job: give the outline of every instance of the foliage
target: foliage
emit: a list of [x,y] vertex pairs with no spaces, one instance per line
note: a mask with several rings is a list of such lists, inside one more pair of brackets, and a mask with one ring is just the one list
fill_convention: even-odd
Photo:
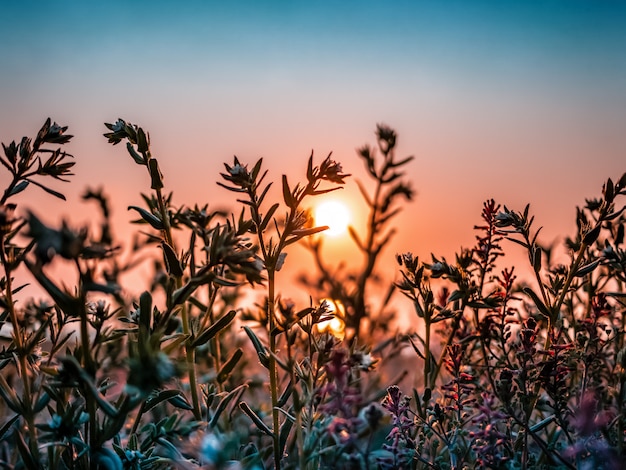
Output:
[[[336,267],[323,258],[321,227],[315,227],[306,208],[307,200],[341,187],[349,176],[330,155],[319,163],[309,156],[303,181],[295,184],[282,176],[279,200],[275,200],[261,159],[250,167],[237,158],[225,167],[218,185],[233,193],[241,209],[232,214],[211,210],[208,204],[175,205],[151,148],[149,136],[142,128],[120,119],[106,126],[109,143],[124,145],[133,162],[145,169],[150,186],[139,204],[130,205],[140,229],[129,246],[115,239],[105,192],[87,188],[83,198],[98,205],[102,217],[98,227],[75,229],[66,221],[50,227],[34,213],[17,211],[19,193],[34,186],[59,199],[64,195],[48,186],[51,180],[66,181],[74,162],[61,148],[71,140],[66,128],[47,120],[35,138],[4,145],[0,161],[10,175],[0,203],[2,348],[0,352],[0,465],[7,468],[128,469],[190,468],[299,468],[394,469],[417,468],[619,468],[624,457],[626,358],[624,340],[626,291],[623,198],[626,193],[626,176],[605,182],[600,199],[590,199],[577,213],[578,232],[564,242],[570,260],[563,265],[555,260],[555,249],[541,244],[528,205],[521,213],[489,200],[484,205],[474,247],[460,250],[453,263],[436,255],[427,263],[408,253],[398,255],[399,282],[378,280],[375,269],[397,229],[391,222],[414,193],[409,183],[400,181],[411,158],[395,159],[396,133],[385,125],[377,126],[377,151],[367,146],[358,151],[372,182],[357,182],[369,211],[366,233],[349,233],[365,261],[360,269]],[[298,306],[280,293],[291,280],[281,277],[291,245],[304,242],[310,249],[314,267],[303,280],[313,299],[308,306]],[[416,318],[412,331],[396,335],[388,325],[395,312],[386,307],[397,290],[411,302]],[[128,300],[122,274],[148,260],[154,262],[154,275],[137,299]],[[518,281],[513,267],[501,268],[509,243],[520,244],[528,255],[531,278]],[[43,300],[21,299],[29,275],[48,294]],[[62,261],[76,285],[62,286],[50,269]],[[407,391],[399,385],[407,370],[419,369],[419,384]],[[345,324],[347,336],[335,335],[324,325],[338,315]],[[377,308],[373,289],[385,291]],[[250,289],[262,299],[251,304]],[[394,368],[401,375],[388,378]],[[345,306],[343,314],[332,303]]]

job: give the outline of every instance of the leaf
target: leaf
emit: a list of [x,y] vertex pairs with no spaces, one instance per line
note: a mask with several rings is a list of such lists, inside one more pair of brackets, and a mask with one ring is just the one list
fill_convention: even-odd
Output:
[[626,298],[626,292],[607,292],[606,295],[611,297],[618,298]]
[[230,392],[221,399],[209,423],[209,427],[213,428],[216,426],[220,416],[234,397],[238,395],[244,389],[249,386],[246,384],[242,384]]
[[17,194],[21,192],[26,189],[26,188],[29,184],[29,180],[23,180],[15,186],[13,187],[8,196],[12,196]]
[[243,355],[243,351],[241,348],[237,348],[237,349],[224,365],[223,364],[218,373],[216,380],[220,383],[224,383],[229,377],[232,371],[240,360]]
[[145,402],[141,410],[145,413],[149,411],[161,403],[169,400],[173,405],[186,410],[191,410],[192,408],[179,390],[168,389],[159,391],[151,395]]
[[252,342],[261,363],[264,367],[269,368],[269,359],[267,349],[263,346],[261,342],[254,332],[247,326],[243,326],[244,330]]
[[[259,173],[261,169],[263,160],[261,157],[255,164],[253,168],[250,173],[251,176],[253,180],[256,180]],[[260,180],[256,183],[260,184]],[[261,181],[263,178],[262,176]]]
[[213,283],[221,286],[228,287],[235,287],[240,285],[240,282],[239,282],[235,280],[228,279],[224,277],[216,275],[212,280]]
[[149,149],[149,140],[147,136],[142,128],[138,128],[137,131],[137,148],[139,152],[144,153],[148,151]]
[[463,299],[466,295],[466,293],[462,291],[457,289],[452,292],[449,296],[447,300],[448,303],[454,302],[454,301]]
[[184,302],[191,296],[198,286],[198,283],[192,279],[180,288],[174,291],[172,295],[172,307],[182,304]]
[[605,221],[610,221],[615,219],[621,215],[624,211],[626,208],[626,206],[621,209],[617,211],[615,211],[606,215],[604,218]]
[[290,208],[295,209],[296,204],[290,189],[289,186],[286,175],[282,176],[283,197],[285,204]]
[[595,227],[584,234],[583,239],[583,243],[588,246],[595,242],[599,236],[601,231],[602,225],[601,223],[597,223]]
[[[256,206],[260,207],[268,192],[273,183],[269,182],[265,187],[258,198],[257,197]],[[258,184],[256,185],[260,185],[260,181],[256,183]],[[265,172],[263,176],[264,177],[267,172]]]
[[418,415],[424,419],[425,415],[419,395],[418,391],[414,388],[412,389],[414,402],[416,403],[416,407]]
[[227,327],[234,319],[236,315],[236,310],[231,310],[221,317],[201,333],[191,342],[190,347],[196,348],[206,343],[214,337],[221,331]]
[[162,240],[161,246],[163,250],[166,267],[168,273],[176,278],[183,277],[183,269],[181,263],[178,258],[173,248],[169,244]]
[[277,258],[275,268],[277,272],[281,270],[284,264],[285,260],[287,256],[287,253],[283,252],[284,253],[280,253]]
[[529,296],[533,301],[541,313],[548,318],[552,318],[552,314],[551,310],[547,307],[534,291],[528,287],[523,288],[523,292]]
[[612,202],[615,196],[615,187],[613,181],[609,177],[606,184],[605,183],[604,191],[604,195],[605,199],[608,203]]
[[127,149],[129,153],[135,162],[140,165],[146,165],[145,159],[135,151],[134,146],[129,142],[127,142]]
[[164,226],[162,220],[150,212],[140,207],[134,206],[129,206],[127,210],[135,210],[139,213],[143,220],[153,227],[154,229],[159,230],[163,230]]
[[416,157],[412,156],[409,156],[397,162],[393,162],[389,164],[390,169],[391,168],[395,168],[406,164],[413,160]]
[[293,386],[291,380],[279,398],[277,402],[277,406],[280,407],[284,406],[287,402],[293,391]]
[[355,180],[357,186],[360,191],[362,196],[369,207],[373,207],[373,204],[367,192],[367,191],[363,185],[359,180]]
[[576,272],[575,275],[577,277],[582,277],[590,273],[599,265],[602,260],[600,259],[596,259],[596,260],[580,267]]
[[24,263],[34,277],[52,298],[60,309],[68,315],[75,315],[79,312],[81,307],[79,299],[75,298],[64,292],[51,280],[45,275],[40,267],[31,263],[27,260],[24,260]]
[[[50,396],[47,392],[44,392],[40,397],[37,402],[33,408],[34,413],[39,413],[47,406],[50,401],[51,397]],[[0,434],[0,441],[1,439],[1,432]]]
[[305,229],[301,229],[291,231],[293,235],[299,238],[319,233],[329,229],[329,227],[327,226],[318,226],[320,227],[316,227]]
[[152,296],[148,291],[144,291],[140,296],[139,309],[139,324],[140,328],[144,328],[147,334],[150,330],[151,319],[152,313]]
[[[425,357],[423,353],[421,352],[411,336],[408,336],[408,339],[411,345],[415,352],[420,358],[425,359]],[[420,340],[419,335],[416,334]]]
[[532,250],[532,260],[533,268],[536,273],[538,273],[541,271],[542,263],[542,252],[539,246],[535,245],[533,245]]
[[279,408],[279,411],[283,412],[288,418],[283,423],[280,428],[279,439],[279,447],[281,455],[283,454],[288,439],[295,420],[293,417]]
[[67,342],[75,333],[74,331],[70,331],[70,332],[66,334],[63,338],[54,345],[54,347],[50,353],[51,356],[54,356]]
[[32,470],[38,470],[39,467],[33,457],[30,450],[27,445],[22,434],[23,433],[16,433],[18,450],[22,458],[22,463],[27,469]]
[[296,418],[291,414],[287,412],[287,411],[280,407],[275,407],[274,409],[278,411],[284,415],[287,419],[286,421],[289,421],[293,423],[296,421]]
[[246,402],[240,402],[239,407],[253,422],[257,427],[260,430],[269,436],[273,438],[273,434],[271,430],[253,410],[249,406]]
[[164,188],[163,181],[163,176],[159,168],[157,159],[152,158],[148,162],[149,170],[151,178],[151,189],[158,190]]
[[244,193],[248,191],[244,188],[232,187],[218,181],[219,182],[216,182],[217,185],[226,189],[230,191],[235,192]]
[[16,415],[5,423],[0,429],[0,442],[4,440],[3,439],[5,435],[11,427],[20,417],[19,413],[18,415]]
[[12,387],[11,388],[2,374],[0,374],[0,395],[8,407],[14,412],[20,415],[23,414],[24,410],[21,402]]
[[552,422],[557,420],[556,419],[555,415],[551,415],[537,423],[531,427],[529,428],[531,432],[535,433],[540,431],[540,430],[544,428]]
[[[179,349],[180,345],[188,339],[189,335],[184,334],[180,333],[177,335],[173,336],[176,339],[161,348],[162,352],[168,355],[174,351]],[[162,342],[173,338],[172,336],[163,337]]]
[[348,231],[351,237],[357,246],[361,251],[366,252],[366,250],[358,234],[355,229],[351,226],[348,226]]
[[[527,244],[524,242],[508,236],[504,237],[509,241],[510,241],[519,245],[527,249],[529,248],[528,244]],[[518,232],[514,232],[512,233],[516,233]]]
[[66,197],[61,193],[51,189],[34,180],[28,179],[27,181],[37,186],[46,192],[60,199],[65,200],[66,200]]
[[260,232],[261,231],[265,230],[269,222],[273,216],[276,211],[276,210],[281,206],[277,203],[270,207],[270,208],[267,213],[264,217],[259,227]]
[[193,410],[193,406],[189,403],[185,396],[181,393],[179,393],[179,394],[173,397],[169,400],[168,401],[174,406],[180,409],[184,410],[189,411]]

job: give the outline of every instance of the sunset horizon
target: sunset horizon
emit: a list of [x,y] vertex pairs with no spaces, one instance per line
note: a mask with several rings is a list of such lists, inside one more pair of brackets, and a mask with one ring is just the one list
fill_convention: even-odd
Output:
[[4,4],[0,41],[0,352],[0,466],[10,468],[98,469],[325,470],[344,468],[370,470],[588,468],[619,470],[626,454],[626,2],[612,1],[300,1],[253,2],[111,0],[104,2],[26,0]]

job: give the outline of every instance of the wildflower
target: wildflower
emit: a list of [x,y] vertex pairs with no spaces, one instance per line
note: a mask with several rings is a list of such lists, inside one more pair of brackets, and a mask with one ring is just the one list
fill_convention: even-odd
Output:
[[46,423],[37,425],[38,428],[45,432],[44,436],[54,441],[63,442],[69,440],[78,435],[83,425],[89,421],[89,415],[83,411],[80,411],[77,406],[67,407],[63,415],[54,413]]
[[64,131],[67,130],[67,127],[62,127],[56,122],[54,122],[50,127],[49,131],[48,132],[48,136],[53,137],[57,137],[63,134]]
[[507,211],[505,207],[505,212],[499,212],[495,217],[495,226],[499,228],[503,228],[515,225],[519,222],[519,217],[517,217],[515,213]]
[[255,182],[255,176],[252,175],[248,169],[247,165],[242,165],[239,160],[235,157],[233,166],[223,163],[227,173],[221,173],[221,176],[227,181],[232,183],[235,187],[228,187],[219,182],[217,184],[228,189],[239,192],[245,192],[254,186]]
[[342,173],[343,169],[341,164],[333,160],[329,156],[320,164],[319,171],[319,178],[325,180],[338,184],[343,184],[345,183],[344,179],[351,175]]
[[431,275],[434,279],[440,277],[446,273],[446,266],[441,262],[438,261],[430,265]]
[[246,166],[243,166],[238,163],[232,167],[228,168],[230,175],[234,177],[245,176],[248,174]]
[[109,306],[105,300],[100,299],[100,300],[93,302],[87,302],[87,312],[100,318],[107,316],[109,311]]
[[410,435],[415,424],[413,419],[409,416],[410,410],[410,397],[403,395],[398,387],[394,385],[388,388],[386,397],[382,400],[382,407],[391,414],[393,427],[387,436],[386,441],[391,443],[383,444],[383,449],[389,452],[390,456],[381,457],[377,459],[382,469],[393,469],[408,468],[415,452],[416,441]]
[[365,353],[355,353],[353,356],[356,361],[357,365],[360,370],[369,370],[377,362],[374,358],[371,353],[363,354]]
[[119,132],[123,131],[126,125],[126,124],[122,119],[118,119],[114,125],[113,123],[111,130],[113,130],[113,132]]
[[479,412],[471,421],[478,425],[478,430],[470,432],[470,437],[473,438],[472,446],[476,454],[476,462],[480,465],[486,468],[495,468],[499,463],[503,463],[510,459],[506,454],[511,452],[512,448],[509,437],[505,432],[500,430],[499,424],[508,418],[506,414],[497,410],[498,405],[494,396],[484,391],[481,395],[483,401],[476,406]]
[[123,139],[128,139],[130,143],[137,143],[137,127],[130,123],[125,121],[122,119],[118,119],[114,124],[106,123],[105,122],[105,126],[113,132],[103,134],[108,140],[108,142],[114,145],[119,144]]

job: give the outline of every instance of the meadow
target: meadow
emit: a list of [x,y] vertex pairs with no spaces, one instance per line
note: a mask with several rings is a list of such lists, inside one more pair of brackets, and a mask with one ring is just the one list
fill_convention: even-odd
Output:
[[[624,342],[626,295],[626,254],[624,250],[626,174],[608,178],[596,197],[577,208],[576,231],[559,247],[542,243],[531,207],[509,208],[490,199],[477,209],[475,246],[459,251],[452,261],[436,254],[424,261],[409,253],[395,254],[386,249],[402,226],[398,218],[416,190],[403,174],[413,158],[397,156],[397,132],[385,125],[376,126],[376,143],[358,148],[357,157],[367,168],[368,180],[356,182],[368,209],[366,230],[348,229],[360,257],[351,264],[337,267],[323,255],[324,226],[318,227],[307,207],[319,196],[339,189],[350,177],[332,157],[302,159],[302,179],[294,182],[257,162],[229,161],[214,181],[232,196],[232,211],[214,210],[209,201],[178,201],[168,189],[147,131],[121,119],[102,128],[122,169],[135,164],[146,169],[142,204],[127,207],[136,217],[135,235],[121,241],[112,230],[107,191],[86,187],[83,197],[95,214],[93,225],[76,229],[71,220],[49,225],[19,202],[22,191],[40,192],[42,197],[65,198],[58,188],[71,181],[73,166],[81,159],[65,152],[69,130],[48,119],[35,136],[3,144],[3,191],[0,203],[0,308],[0,467],[10,469],[429,469],[613,469],[622,468],[625,452],[626,346]],[[299,279],[280,276],[296,243],[306,247],[311,257]],[[141,265],[152,267],[142,294],[130,299],[126,275]],[[399,282],[377,275],[382,258],[396,256]],[[300,306],[283,294],[296,283],[310,294],[310,303]],[[396,329],[397,305],[412,306],[410,330]],[[526,254],[525,266],[506,266],[505,252],[520,245]],[[24,287],[36,283],[45,294],[42,298],[26,297]],[[416,387],[401,386],[409,371],[420,378]],[[397,296],[407,297],[409,304],[390,302]],[[67,273],[60,277],[53,268],[60,264]]]

